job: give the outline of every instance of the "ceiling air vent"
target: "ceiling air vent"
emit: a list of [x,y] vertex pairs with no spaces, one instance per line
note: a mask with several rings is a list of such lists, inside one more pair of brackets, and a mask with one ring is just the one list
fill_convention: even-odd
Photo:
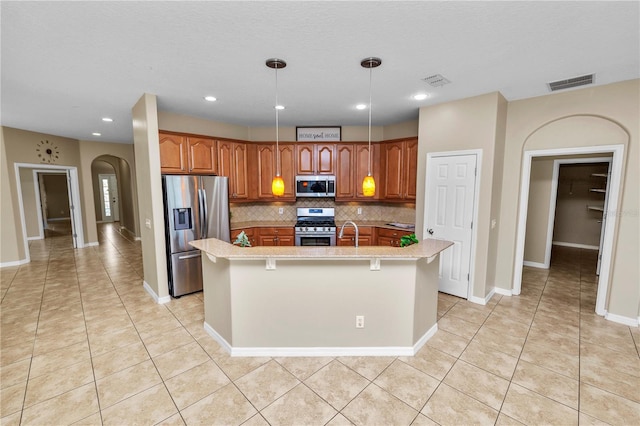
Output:
[[585,75],[568,79],[549,82],[548,85],[550,91],[556,91],[576,87],[584,85],[592,84],[595,78],[595,74],[588,74],[590,75]]
[[445,85],[451,83],[448,79],[439,74],[434,74],[421,80],[427,83],[433,87],[440,87]]

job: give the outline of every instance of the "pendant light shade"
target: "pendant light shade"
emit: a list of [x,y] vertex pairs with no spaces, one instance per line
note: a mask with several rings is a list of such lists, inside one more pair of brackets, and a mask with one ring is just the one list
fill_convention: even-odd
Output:
[[369,69],[369,108],[368,131],[368,172],[362,183],[362,192],[364,197],[373,197],[375,194],[375,181],[371,173],[371,108],[372,104],[371,100],[372,98],[372,69],[381,65],[381,58],[370,57],[362,60],[361,62],[361,66]]
[[282,196],[284,193],[285,186],[282,178],[280,175],[276,174],[272,181],[272,194],[275,196]]
[[273,58],[267,60],[266,63],[267,67],[275,69],[275,106],[274,104],[275,114],[276,140],[276,173],[272,181],[272,195],[278,197],[284,195],[285,185],[280,173],[280,163],[279,140],[279,112],[278,95],[278,69],[286,67],[286,62],[280,59]]
[[375,195],[375,181],[373,177],[369,174],[364,178],[362,185],[362,187],[363,195],[367,197],[371,197]]

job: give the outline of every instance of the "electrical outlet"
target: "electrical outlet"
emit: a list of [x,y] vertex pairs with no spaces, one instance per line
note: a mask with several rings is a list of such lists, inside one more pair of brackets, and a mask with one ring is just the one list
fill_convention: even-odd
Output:
[[284,210],[282,207],[278,209],[278,213],[281,215],[283,214]]
[[357,209],[357,214],[360,215],[362,214],[362,209],[363,208],[359,207]]
[[356,316],[356,328],[364,328],[364,316]]

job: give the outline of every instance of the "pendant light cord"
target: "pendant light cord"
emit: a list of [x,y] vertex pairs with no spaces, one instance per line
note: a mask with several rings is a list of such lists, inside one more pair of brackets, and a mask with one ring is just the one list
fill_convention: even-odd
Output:
[[275,101],[275,107],[276,129],[276,176],[280,176],[280,170],[279,137],[279,120],[278,97],[278,65],[275,68],[275,84],[276,88]]
[[368,132],[368,170],[368,176],[372,175],[371,174],[371,121],[372,111],[371,113],[372,105],[372,67],[369,67],[370,72],[369,85],[369,114],[368,121],[369,119]]

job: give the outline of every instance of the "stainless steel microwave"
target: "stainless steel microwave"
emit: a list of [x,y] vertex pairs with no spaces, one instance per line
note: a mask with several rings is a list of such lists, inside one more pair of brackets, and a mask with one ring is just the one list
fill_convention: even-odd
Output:
[[331,175],[319,175],[317,176],[304,175],[300,176],[296,176],[296,197],[335,197],[335,176]]

